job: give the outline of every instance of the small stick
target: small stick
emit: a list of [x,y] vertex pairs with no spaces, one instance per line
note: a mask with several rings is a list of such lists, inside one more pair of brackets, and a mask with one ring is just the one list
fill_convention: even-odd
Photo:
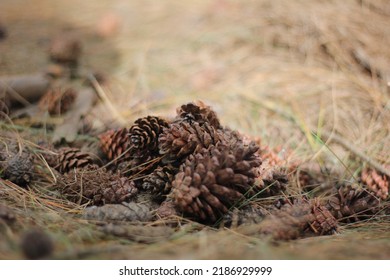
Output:
[[53,138],[53,142],[58,142],[64,139],[68,142],[72,142],[76,139],[77,135],[78,128],[77,124],[79,123],[81,118],[87,114],[93,106],[97,98],[97,97],[93,89],[87,88],[80,91],[77,97],[74,105],[72,109],[65,114],[63,124],[57,126],[54,132]]
[[33,102],[39,99],[47,90],[50,84],[50,79],[46,76],[42,74],[32,74],[28,75],[20,75],[0,77],[0,96],[4,96],[11,101],[12,104],[17,103],[21,103],[24,105],[28,105]]

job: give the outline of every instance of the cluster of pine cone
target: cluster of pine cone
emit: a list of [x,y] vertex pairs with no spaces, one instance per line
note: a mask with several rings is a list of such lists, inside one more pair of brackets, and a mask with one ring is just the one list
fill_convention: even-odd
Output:
[[[289,163],[278,153],[266,147],[260,148],[260,143],[221,125],[216,113],[208,106],[201,102],[183,104],[177,111],[176,117],[170,120],[155,116],[149,116],[137,119],[131,127],[106,131],[99,135],[101,158],[97,158],[76,148],[46,149],[42,155],[48,165],[57,171],[57,179],[54,187],[67,199],[78,204],[99,206],[107,204],[118,204],[126,202],[137,202],[138,197],[145,194],[153,201],[158,219],[175,213],[206,224],[238,225],[248,223],[260,223],[262,233],[271,233],[277,239],[289,239],[310,233],[315,235],[328,234],[336,231],[338,222],[348,223],[371,217],[381,211],[381,201],[388,199],[389,177],[367,168],[362,172],[359,184],[342,183],[333,188],[328,199],[309,199],[291,187],[294,176],[298,174],[300,185],[307,185],[315,179],[307,173],[296,174],[297,165]],[[20,153],[7,160],[3,168],[5,177],[21,185],[27,185],[31,179],[33,161],[27,153]]]
[[125,128],[108,131],[100,136],[101,146],[108,160],[115,169],[132,180],[140,191],[151,193],[155,201],[162,202],[168,199],[179,212],[198,221],[210,223],[215,222],[229,211],[230,207],[237,206],[245,199],[255,195],[259,190],[255,183],[261,163],[260,157],[258,153],[259,147],[253,142],[245,140],[240,134],[222,126],[215,112],[201,102],[186,104],[177,109],[177,116],[172,120],[168,121],[159,117],[149,116],[137,120],[129,129]]

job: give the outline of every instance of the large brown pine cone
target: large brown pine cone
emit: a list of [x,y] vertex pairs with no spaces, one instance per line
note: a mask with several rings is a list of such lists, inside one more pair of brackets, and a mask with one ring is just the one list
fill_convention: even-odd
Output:
[[145,154],[154,155],[158,156],[158,140],[159,136],[163,131],[163,129],[168,127],[168,122],[162,118],[151,116],[146,117],[137,119],[134,124],[129,130],[131,147],[132,152],[132,156],[140,158],[145,157]]
[[190,155],[184,164],[180,168],[180,172],[176,175],[172,184],[173,188],[172,193],[173,200],[178,209],[187,215],[192,217],[197,220],[207,222],[214,222],[224,214],[228,212],[228,209],[238,203],[246,196],[251,196],[257,192],[252,188],[256,175],[256,169],[261,163],[260,158],[256,156],[257,146],[253,143],[248,146],[240,145],[230,148],[222,144],[216,146],[209,149],[203,149],[193,155]]
[[373,194],[368,191],[367,190],[349,185],[342,185],[341,187],[335,188],[332,196],[327,200],[325,205],[334,216],[341,222],[348,223],[366,219],[371,217],[377,213],[381,210],[380,203],[380,199]]
[[160,154],[164,155],[163,162],[167,163],[171,162],[172,163],[181,164],[187,156],[204,148],[208,148],[210,146],[215,144],[220,141],[220,134],[211,126],[206,123],[201,127],[198,123],[191,123],[182,122],[180,123],[172,123],[169,127],[164,129],[163,133],[159,136],[159,148]]
[[62,148],[58,150],[56,165],[52,166],[61,173],[65,173],[77,168],[85,167],[85,166],[94,164],[96,161],[90,154],[83,152],[79,149],[75,148]]
[[[382,174],[374,169],[366,168],[362,171],[361,177],[362,183],[366,186],[368,190],[372,192],[378,197],[383,200],[387,199],[389,195],[390,182],[390,178],[384,174]],[[390,169],[390,166],[387,167]]]
[[150,174],[144,179],[142,185],[143,189],[149,191],[158,199],[162,199],[171,191],[172,185],[172,181],[174,177],[178,170],[178,169],[170,165],[166,165],[158,167]]
[[126,128],[122,128],[117,130],[110,130],[103,133],[99,136],[101,148],[109,161],[113,160],[117,164],[131,159],[130,144],[129,130]]
[[70,88],[64,90],[60,88],[55,88],[53,89],[49,89],[41,98],[39,102],[39,106],[42,111],[48,111],[50,115],[59,115],[64,113],[68,111],[73,105],[76,99],[77,93],[74,89]]
[[4,156],[3,162],[0,162],[0,174],[3,178],[8,180],[24,188],[32,179],[34,174],[34,170],[33,155],[24,151],[20,153],[11,154],[10,156]]
[[198,102],[193,102],[182,105],[181,107],[177,108],[177,120],[183,120],[189,122],[196,122],[202,125],[205,123],[207,123],[216,129],[222,128],[219,120],[216,113],[211,109],[211,107],[206,105],[200,101],[196,101]]
[[70,201],[80,204],[87,204],[97,205],[121,203],[121,202],[128,201],[132,198],[135,197],[138,191],[133,182],[124,177],[120,177],[118,174],[114,174],[108,171],[103,168],[99,168],[94,165],[88,165],[87,167],[72,170],[64,175],[60,175],[57,179],[57,186],[61,194],[65,196]]
[[317,200],[309,200],[304,199],[295,201],[291,204],[287,203],[278,210],[276,210],[267,217],[264,221],[260,223],[260,233],[268,234],[277,240],[288,240],[306,236],[317,235],[325,235],[334,233],[337,229],[337,222],[334,216],[328,210],[326,207],[320,205]]

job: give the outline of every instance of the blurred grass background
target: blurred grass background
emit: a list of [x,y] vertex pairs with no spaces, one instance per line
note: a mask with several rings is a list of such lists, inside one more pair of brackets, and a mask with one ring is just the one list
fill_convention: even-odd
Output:
[[[115,110],[115,115],[105,103],[95,109],[94,116],[104,123],[112,121],[128,125],[135,119],[146,114],[173,115],[176,107],[185,102],[200,99],[211,105],[221,117],[222,123],[254,137],[260,137],[262,144],[293,150],[296,158],[303,162],[315,162],[337,172],[347,180],[362,168],[366,162],[353,151],[358,150],[383,166],[390,165],[390,85],[390,2],[383,0],[312,1],[262,0],[134,1],[113,0],[65,1],[35,0],[2,0],[0,6],[0,21],[6,25],[10,37],[0,43],[0,75],[37,72],[47,65],[47,45],[52,37],[64,30],[78,33],[84,46],[82,66],[108,73],[112,81],[106,92]],[[390,258],[389,223],[352,225],[341,229],[341,235],[307,239],[277,244],[229,230],[217,231],[208,229],[200,232],[183,229],[173,238],[150,245],[106,236],[84,222],[55,213],[47,213],[42,209],[26,216],[26,220],[49,228],[58,242],[60,257],[115,258],[340,258]],[[20,258],[20,253],[12,246],[0,242],[0,258]],[[354,149],[347,149],[336,141],[325,141],[334,133]],[[110,24],[110,18],[114,26],[111,33],[102,34],[101,25]],[[325,144],[312,136],[312,130],[324,138]],[[7,238],[15,244],[18,237],[9,232]]]

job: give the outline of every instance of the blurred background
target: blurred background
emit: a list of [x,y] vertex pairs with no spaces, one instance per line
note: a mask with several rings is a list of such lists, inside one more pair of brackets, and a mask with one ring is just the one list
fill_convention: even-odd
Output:
[[[388,111],[389,46],[390,42],[389,30],[390,4],[386,1],[357,0],[339,1],[252,1],[207,0],[179,2],[175,1],[76,1],[51,1],[40,0],[20,1],[1,0],[0,23],[7,35],[0,43],[0,74],[30,73],[40,71],[48,64],[47,50],[53,38],[68,33],[76,34],[82,45],[81,65],[109,74],[113,81],[112,101],[125,119],[136,118],[130,108],[137,106],[136,115],[141,110],[156,113],[174,113],[173,109],[185,101],[200,99],[210,103],[221,116],[225,124],[242,129],[251,134],[267,138],[272,135],[272,142],[279,143],[293,142],[294,134],[290,128],[292,124],[271,111],[280,110],[293,115],[299,120],[299,125],[320,126],[347,135],[350,140],[369,149],[368,144],[379,141],[380,130],[388,129],[388,125],[380,121]],[[373,153],[383,160],[387,159],[376,147],[371,147]]]

